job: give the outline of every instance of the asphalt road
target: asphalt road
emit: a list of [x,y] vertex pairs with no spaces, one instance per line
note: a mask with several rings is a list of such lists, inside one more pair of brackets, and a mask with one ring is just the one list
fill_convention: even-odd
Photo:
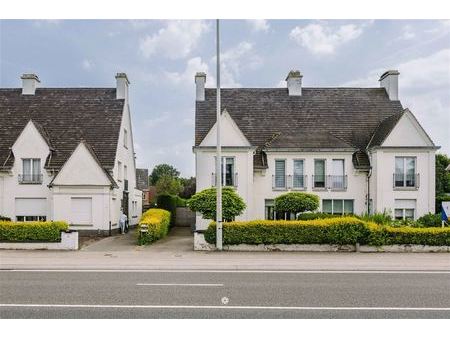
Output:
[[450,318],[450,271],[365,271],[205,271],[145,271],[141,270],[93,271],[65,270],[53,271],[12,271],[2,270],[0,274],[0,318],[7,318]]

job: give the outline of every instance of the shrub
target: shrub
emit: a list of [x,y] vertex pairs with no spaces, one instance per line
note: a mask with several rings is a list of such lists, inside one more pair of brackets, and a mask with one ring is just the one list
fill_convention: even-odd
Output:
[[[195,194],[191,198],[187,203],[188,206],[192,211],[201,213],[204,219],[214,220],[216,217],[216,188],[209,188]],[[229,221],[233,220],[237,216],[242,214],[246,207],[246,205],[242,198],[238,195],[234,189],[230,187],[223,187],[222,192],[222,211],[223,219]]]
[[319,208],[319,197],[316,195],[308,193],[294,192],[290,192],[281,195],[275,198],[275,203],[274,205],[275,211],[280,212],[295,213],[295,214],[308,211],[313,211]]
[[175,201],[176,207],[186,207],[187,205],[187,201],[189,200],[179,197],[180,196],[175,196]]
[[0,221],[0,241],[23,242],[33,241],[50,242],[57,242],[61,240],[61,231],[67,231],[69,226],[66,222],[58,221],[36,222],[22,222]]
[[[450,228],[423,228],[382,226],[372,222],[367,222],[354,217],[340,217],[334,218],[299,221],[272,221],[258,220],[246,222],[231,222],[223,224],[223,241],[225,245],[248,244],[254,245],[261,244],[336,244],[340,245],[360,243],[376,246],[400,244],[410,244],[439,246],[450,245]],[[216,225],[212,221],[205,233],[205,238],[208,243],[214,244],[216,240]]]
[[297,216],[297,220],[311,220],[320,219],[335,218],[342,217],[342,215],[332,214],[322,213],[319,212],[315,213],[304,213],[300,214]]
[[172,227],[175,223],[176,215],[177,200],[177,196],[162,194],[164,195],[158,195],[157,198],[157,206],[159,209],[163,209],[169,211],[171,216],[170,220],[170,224]]
[[[144,213],[141,218],[139,224],[137,228],[138,236],[138,244],[143,245],[151,243],[166,236],[169,230],[170,222],[170,214],[167,210],[159,209],[150,209]],[[141,235],[140,230],[142,225],[147,225],[148,232]]]
[[428,213],[428,214],[421,216],[423,217],[418,218],[416,222],[420,225],[424,227],[441,227],[441,216],[440,214],[436,214]]
[[378,213],[370,214],[370,215],[366,213],[358,217],[367,222],[372,222],[381,225],[388,225],[392,223],[392,217],[390,213],[385,210],[383,213]]
[[[322,219],[305,221],[271,221],[259,220],[247,222],[232,222],[223,224],[223,243],[226,245],[241,244],[337,244],[342,245],[347,244],[364,243],[369,235],[369,231],[364,222],[354,217],[341,217],[339,218]],[[205,238],[208,243],[215,243],[216,227],[214,222],[212,222],[205,233]]]

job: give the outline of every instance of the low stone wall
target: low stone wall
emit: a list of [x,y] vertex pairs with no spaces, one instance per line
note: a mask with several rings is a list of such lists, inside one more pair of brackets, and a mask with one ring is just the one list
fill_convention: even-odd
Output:
[[[222,250],[226,251],[257,252],[273,252],[277,251],[296,252],[351,252],[374,253],[386,252],[393,253],[403,253],[412,252],[417,253],[440,252],[445,252],[450,253],[450,246],[438,246],[416,245],[389,245],[377,247],[376,246],[358,245],[339,245],[317,244],[276,244],[268,245],[262,244],[256,245],[240,244],[238,245],[224,245]],[[194,232],[194,250],[199,251],[212,251],[216,250],[216,246],[207,242],[206,241],[202,232]]]
[[61,242],[0,242],[0,249],[25,250],[78,250],[78,232],[61,232]]

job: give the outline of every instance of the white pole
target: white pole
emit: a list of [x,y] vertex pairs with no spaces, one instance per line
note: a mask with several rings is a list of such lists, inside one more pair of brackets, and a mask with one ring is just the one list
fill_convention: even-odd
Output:
[[216,148],[217,152],[216,157],[216,188],[217,192],[216,201],[216,246],[218,250],[222,250],[222,172],[221,149],[220,126],[221,108],[220,85],[220,49],[219,18],[216,21],[216,45],[217,49],[216,54],[216,61],[217,65],[216,76],[217,82],[216,105],[216,110],[217,118],[216,122],[217,136],[217,144]]

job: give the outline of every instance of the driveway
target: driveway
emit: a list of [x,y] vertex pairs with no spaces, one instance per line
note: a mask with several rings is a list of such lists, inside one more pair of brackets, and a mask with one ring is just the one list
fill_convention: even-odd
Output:
[[189,227],[175,227],[169,231],[168,236],[152,244],[145,246],[137,246],[137,234],[135,229],[130,230],[127,234],[108,237],[87,245],[81,248],[81,251],[96,252],[109,252],[132,251],[161,252],[180,253],[193,251],[193,235]]

